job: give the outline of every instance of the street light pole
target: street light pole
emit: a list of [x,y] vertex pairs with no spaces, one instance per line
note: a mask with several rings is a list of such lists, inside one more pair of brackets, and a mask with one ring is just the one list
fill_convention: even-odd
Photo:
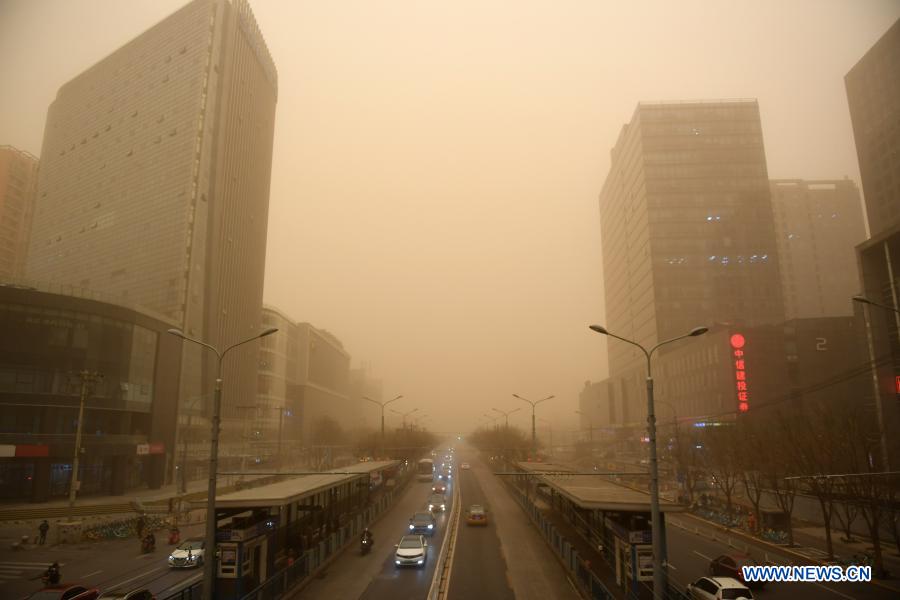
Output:
[[76,430],[75,444],[73,460],[72,473],[70,480],[69,500],[68,502],[69,522],[73,522],[74,512],[74,508],[77,492],[80,486],[80,481],[78,477],[81,449],[81,444],[83,428],[84,405],[89,388],[103,379],[103,375],[95,371],[81,370],[78,375],[81,381],[79,409]]
[[528,403],[532,406],[532,455],[536,454],[536,439],[535,416],[535,411],[536,405],[553,398],[556,396],[552,395],[537,401],[533,401],[513,393],[512,396]]
[[882,397],[875,361],[875,347],[869,315],[868,306],[874,306],[893,313],[900,333],[900,310],[890,306],[875,302],[861,295],[852,296],[852,300],[864,305],[864,315],[866,328],[869,359],[872,365],[872,377],[876,415],[880,446],[884,470],[890,470],[890,462],[884,420]]
[[207,343],[187,336],[181,331],[177,329],[169,329],[168,333],[187,341],[197,344],[214,352],[217,357],[217,372],[214,391],[210,449],[207,500],[207,507],[203,572],[202,600],[213,600],[214,596],[215,574],[218,562],[216,550],[216,527],[217,523],[215,503],[216,499],[216,486],[222,388],[223,372],[223,361],[226,354],[234,348],[277,332],[278,328],[269,328],[259,334],[227,347],[221,352],[215,347]]
[[384,453],[385,435],[385,428],[384,409],[386,405],[404,397],[401,395],[399,395],[394,398],[390,400],[384,402],[380,402],[371,398],[367,396],[363,396],[363,399],[367,400],[376,404],[381,407],[381,438],[382,454]]
[[667,560],[666,539],[660,507],[656,434],[656,422],[654,410],[654,385],[651,368],[651,358],[653,353],[662,346],[689,337],[694,337],[704,334],[709,330],[705,327],[696,327],[688,333],[659,343],[648,351],[640,344],[631,340],[614,335],[599,325],[590,325],[589,328],[594,331],[633,345],[640,349],[646,357],[647,368],[648,433],[650,449],[650,485],[652,541],[654,556],[654,570],[653,574],[654,588],[653,592],[656,597],[667,598]]
[[391,410],[397,414],[402,416],[402,427],[405,431],[406,427],[406,419],[409,415],[418,410],[418,406],[406,412],[403,412],[392,409]]
[[521,407],[515,409],[511,411],[503,411],[496,408],[492,408],[492,411],[493,410],[505,416],[505,427],[508,431],[508,421],[509,415],[521,410]]

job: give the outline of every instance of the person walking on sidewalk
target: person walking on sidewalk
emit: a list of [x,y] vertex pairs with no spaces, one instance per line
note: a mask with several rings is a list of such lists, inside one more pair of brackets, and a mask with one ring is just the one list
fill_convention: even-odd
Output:
[[39,526],[39,545],[44,545],[46,540],[46,536],[48,531],[50,527],[48,522],[45,518]]

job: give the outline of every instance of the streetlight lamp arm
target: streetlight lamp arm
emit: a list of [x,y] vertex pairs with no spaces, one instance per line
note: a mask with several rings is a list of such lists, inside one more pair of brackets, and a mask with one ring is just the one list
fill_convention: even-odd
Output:
[[277,332],[279,330],[276,328],[270,328],[261,333],[234,344],[228,347],[221,353],[220,358],[224,358],[225,354],[226,354],[231,350],[237,347],[242,345],[272,334]]
[[186,341],[192,342],[209,349],[213,351],[217,356],[221,358],[222,354],[221,355],[217,348],[207,343],[197,339],[190,337],[186,335],[181,331],[177,329],[172,328],[167,330],[167,332]]

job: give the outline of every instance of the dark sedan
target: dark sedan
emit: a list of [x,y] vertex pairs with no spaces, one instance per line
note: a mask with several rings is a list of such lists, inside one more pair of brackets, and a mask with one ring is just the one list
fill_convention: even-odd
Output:
[[711,561],[709,569],[710,576],[730,577],[735,579],[751,588],[762,588],[765,583],[760,581],[746,582],[743,576],[742,567],[747,566],[753,566],[758,564],[749,556],[742,554],[731,554],[727,555],[721,555]]

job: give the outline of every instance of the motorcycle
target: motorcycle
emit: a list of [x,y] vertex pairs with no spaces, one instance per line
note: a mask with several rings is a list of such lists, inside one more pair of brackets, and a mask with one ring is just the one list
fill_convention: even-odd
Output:
[[141,553],[151,553],[155,551],[155,540],[146,537],[142,540],[141,547]]
[[360,542],[361,548],[361,555],[366,555],[370,551],[374,541],[370,538],[362,538]]

